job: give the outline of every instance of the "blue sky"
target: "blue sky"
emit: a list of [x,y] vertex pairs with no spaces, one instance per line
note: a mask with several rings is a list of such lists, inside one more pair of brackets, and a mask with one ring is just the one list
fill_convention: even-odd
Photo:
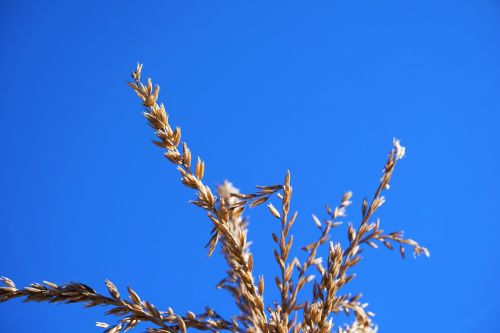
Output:
[[[294,193],[292,208],[300,211],[294,230],[304,244],[316,236],[310,214],[322,215],[324,203],[336,204],[345,190],[354,191],[354,203],[346,220],[359,222],[361,199],[373,193],[393,137],[398,137],[407,148],[407,156],[398,166],[385,204],[379,213],[385,230],[402,230],[431,249],[432,257],[404,260],[384,249],[367,251],[350,291],[362,291],[382,332],[496,332],[500,305],[498,233],[500,226],[496,211],[499,202],[500,6],[496,1],[419,1],[146,1],[2,1],[0,8],[0,137],[0,224],[2,232],[0,274],[12,278],[20,286],[43,280],[58,282],[81,281],[104,293],[104,279],[109,278],[124,291],[129,284],[159,308],[173,307],[177,312],[200,311],[207,303],[226,315],[234,313],[229,296],[213,287],[224,276],[225,266],[219,255],[207,259],[204,247],[212,227],[202,211],[186,203],[195,194],[179,185],[179,175],[149,141],[154,137],[142,118],[139,102],[125,83],[137,61],[145,63],[144,72],[162,86],[161,94],[174,125],[180,125],[193,153],[206,161],[206,180],[211,187],[228,178],[244,192],[251,192],[254,185],[279,183],[290,168]],[[0,304],[0,332],[100,332],[94,321],[111,321],[100,308],[87,310],[78,305],[25,304],[17,301]],[[266,211],[252,210],[249,239],[253,240],[256,271],[271,281],[277,271],[272,257],[270,232],[279,228]],[[267,282],[267,302],[276,297],[272,282]],[[344,241],[345,233],[334,235]]]

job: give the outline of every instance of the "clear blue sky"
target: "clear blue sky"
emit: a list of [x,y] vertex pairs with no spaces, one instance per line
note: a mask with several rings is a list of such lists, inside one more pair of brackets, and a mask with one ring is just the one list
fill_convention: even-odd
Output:
[[[219,255],[208,259],[204,247],[211,227],[203,212],[187,203],[194,194],[180,185],[178,173],[149,141],[154,136],[141,117],[139,101],[124,83],[138,60],[144,63],[144,76],[152,76],[159,84],[173,123],[181,126],[194,154],[205,158],[207,181],[212,187],[226,178],[247,193],[256,185],[279,183],[290,168],[294,190],[293,208],[300,211],[295,231],[305,243],[315,236],[311,213],[322,214],[324,203],[335,204],[345,190],[354,190],[354,203],[347,220],[359,222],[361,197],[373,193],[393,137],[399,137],[407,148],[407,157],[400,163],[380,216],[386,231],[402,229],[431,249],[432,257],[404,260],[384,249],[368,251],[351,290],[362,291],[383,333],[460,332],[497,332],[500,309],[498,219],[499,192],[500,56],[500,4],[495,1],[184,1],[2,1],[0,5],[0,207],[0,274],[14,279],[20,286],[45,279],[56,282],[81,281],[105,293],[104,279],[109,278],[123,290],[128,284],[161,309],[171,305],[178,312],[201,310],[206,303],[226,314],[232,314],[231,297],[213,287],[224,275],[225,266]],[[17,301],[0,304],[0,332],[99,332],[93,322],[115,320],[102,315],[103,309],[84,310],[80,305],[23,304]],[[250,238],[254,241],[256,271],[268,277],[266,301],[276,297],[271,280],[277,272],[272,257],[270,232],[279,227],[265,211],[252,211]]]

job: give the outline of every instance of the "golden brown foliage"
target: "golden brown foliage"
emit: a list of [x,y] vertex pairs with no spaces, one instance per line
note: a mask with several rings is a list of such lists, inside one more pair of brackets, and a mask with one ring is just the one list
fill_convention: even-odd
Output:
[[[371,200],[363,199],[361,221],[356,225],[350,222],[347,227],[348,246],[344,247],[338,242],[330,241],[330,230],[341,225],[339,219],[345,216],[346,209],[351,203],[352,192],[348,192],[343,195],[338,206],[334,208],[327,207],[325,220],[313,215],[313,220],[319,231],[318,239],[302,248],[306,254],[302,263],[297,257],[289,258],[295,240],[291,230],[298,214],[290,211],[292,192],[290,172],[286,173],[282,185],[258,186],[256,193],[242,194],[227,181],[217,188],[217,196],[203,181],[206,164],[199,158],[194,161],[187,143],[181,141],[181,129],[172,127],[163,104],[158,104],[160,87],[148,79],[146,85],[141,82],[142,64],[132,73],[133,82],[128,83],[141,100],[146,109],[144,115],[157,137],[153,143],[165,151],[164,155],[179,171],[182,183],[196,192],[196,198],[191,202],[205,211],[213,227],[207,246],[210,256],[219,245],[228,266],[227,275],[217,286],[228,291],[233,298],[240,312],[229,319],[224,319],[208,306],[200,315],[190,312],[183,316],[175,313],[171,308],[161,311],[147,301],[141,300],[138,294],[129,287],[128,292],[129,300],[124,299],[111,281],[105,281],[110,296],[98,294],[92,288],[80,283],[59,285],[49,282],[18,289],[9,278],[0,278],[5,286],[0,288],[0,303],[20,296],[26,301],[64,303],[82,302],[87,307],[102,305],[111,307],[106,313],[121,317],[116,325],[97,322],[97,326],[104,328],[106,333],[113,333],[129,330],[141,322],[149,322],[153,326],[147,332],[185,332],[189,329],[218,332],[222,331],[258,333],[325,333],[335,331],[347,333],[360,333],[377,332],[372,322],[373,313],[366,310],[367,303],[360,303],[361,294],[352,295],[342,293],[343,287],[355,277],[351,269],[360,262],[364,245],[376,248],[380,243],[391,250],[398,245],[401,256],[405,258],[405,247],[411,248],[414,255],[429,255],[429,251],[413,240],[405,238],[402,231],[386,233],[381,229],[379,220],[373,215],[385,201],[383,193],[387,190],[396,164],[404,156],[405,150],[396,139],[386,161],[380,182]],[[280,223],[280,233],[271,233],[275,244],[274,257],[281,273],[274,279],[280,294],[280,299],[267,308],[264,302],[264,276],[254,279],[253,258],[247,239],[247,223],[243,215],[246,209],[259,206],[267,202],[268,213]],[[355,314],[352,325],[340,325],[332,321],[339,312]],[[307,283],[312,283],[312,293],[306,302],[299,302],[299,295]],[[322,246],[328,247],[328,256],[325,261],[317,254]]]

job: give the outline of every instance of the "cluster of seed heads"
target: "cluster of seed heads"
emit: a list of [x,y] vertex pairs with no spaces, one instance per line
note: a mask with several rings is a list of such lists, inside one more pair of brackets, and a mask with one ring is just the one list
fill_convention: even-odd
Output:
[[[131,288],[127,288],[128,299],[123,298],[115,285],[107,279],[106,284],[109,295],[102,295],[82,283],[72,283],[60,285],[46,281],[42,284],[36,283],[19,290],[11,279],[4,277],[0,278],[4,285],[0,290],[0,302],[22,297],[26,302],[83,303],[87,307],[101,305],[110,307],[106,314],[118,316],[118,321],[113,325],[97,321],[97,326],[105,329],[106,333],[126,332],[142,322],[152,324],[147,332],[166,333],[185,333],[189,329],[216,332],[223,331],[257,333],[326,333],[335,331],[346,333],[372,333],[378,330],[372,321],[373,313],[367,310],[367,303],[360,302],[361,294],[342,293],[343,287],[356,276],[351,269],[359,263],[365,245],[376,249],[380,243],[391,250],[397,246],[402,257],[406,255],[406,248],[412,248],[414,256],[422,254],[429,256],[429,251],[413,240],[405,238],[402,231],[386,233],[380,228],[380,220],[373,215],[385,202],[384,192],[390,188],[390,181],[396,164],[405,155],[405,149],[396,138],[383,169],[383,174],[371,201],[365,198],[362,203],[360,224],[349,223],[347,227],[347,247],[329,239],[331,230],[342,225],[341,218],[345,217],[347,207],[351,204],[352,192],[346,192],[342,197],[338,206],[334,208],[327,206],[324,219],[313,215],[312,219],[319,232],[318,239],[302,247],[305,254],[302,259],[290,256],[295,242],[291,230],[297,218],[297,212],[291,212],[292,189],[290,172],[286,173],[282,184],[257,187],[256,193],[244,194],[227,181],[217,187],[216,195],[203,181],[205,163],[198,157],[194,166],[191,150],[182,139],[180,127],[172,128],[164,105],[158,103],[160,88],[149,79],[144,85],[141,80],[142,65],[140,63],[132,74],[133,81],[128,83],[141,100],[145,108],[144,115],[157,138],[153,143],[164,150],[165,157],[176,166],[181,178],[181,183],[195,191],[196,197],[190,202],[203,209],[212,225],[211,236],[207,244],[209,256],[219,247],[228,265],[227,275],[216,286],[231,293],[239,312],[229,319],[222,318],[217,312],[209,307],[199,314],[189,311],[184,315],[176,314],[172,308],[162,311],[149,302],[144,300]],[[279,291],[280,299],[267,306],[264,300],[265,279],[262,275],[255,279],[253,258],[247,238],[248,226],[244,211],[266,204],[270,215],[279,222],[280,232],[271,234],[275,243],[274,258],[279,268],[279,275],[275,277],[274,282]],[[341,312],[354,315],[354,319],[349,325],[335,322],[336,315]],[[329,249],[326,261],[318,255],[322,247]],[[312,282],[312,290],[310,296],[304,296],[304,287]]]

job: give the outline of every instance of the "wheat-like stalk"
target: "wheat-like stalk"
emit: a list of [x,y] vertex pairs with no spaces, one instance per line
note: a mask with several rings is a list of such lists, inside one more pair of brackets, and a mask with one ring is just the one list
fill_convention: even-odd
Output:
[[[379,243],[392,250],[397,245],[401,256],[405,258],[405,247],[412,248],[414,255],[429,255],[429,251],[413,240],[405,238],[402,231],[386,233],[381,229],[379,220],[373,216],[385,200],[383,193],[388,190],[393,171],[398,161],[404,156],[405,148],[395,139],[384,168],[380,182],[371,200],[363,199],[361,221],[356,225],[350,222],[347,227],[348,244],[344,249],[339,242],[330,241],[330,233],[332,229],[341,225],[346,209],[351,203],[352,192],[348,192],[343,195],[338,206],[334,208],[327,206],[325,219],[312,215],[313,221],[319,231],[318,239],[303,247],[306,256],[302,262],[297,257],[289,258],[294,242],[291,229],[297,217],[297,212],[290,213],[292,194],[290,171],[286,174],[282,185],[258,186],[256,193],[244,194],[227,181],[217,187],[217,197],[203,181],[205,163],[199,158],[193,163],[192,154],[187,144],[181,141],[181,129],[172,127],[163,104],[158,104],[159,86],[154,86],[150,78],[145,85],[141,81],[142,64],[132,73],[133,81],[128,84],[139,97],[146,109],[144,115],[158,139],[152,142],[163,149],[165,157],[176,166],[183,184],[195,191],[196,196],[192,203],[204,210],[213,226],[210,239],[207,244],[209,255],[219,246],[228,266],[227,275],[217,286],[228,291],[232,296],[239,311],[230,319],[224,319],[208,306],[200,315],[190,312],[183,316],[175,313],[171,308],[161,311],[147,301],[142,300],[134,290],[128,288],[129,300],[123,299],[114,284],[106,280],[109,296],[99,294],[91,288],[81,283],[58,285],[50,282],[36,283],[19,290],[12,280],[4,277],[0,278],[5,286],[0,288],[0,302],[22,297],[26,301],[60,303],[84,303],[86,307],[101,305],[111,307],[106,313],[121,317],[113,326],[98,321],[97,326],[104,328],[106,333],[115,333],[129,330],[142,321],[154,325],[147,332],[185,333],[189,328],[205,331],[218,332],[222,331],[260,333],[325,333],[335,331],[346,333],[368,333],[378,331],[371,319],[373,315],[360,300],[361,294],[354,295],[342,293],[342,288],[354,278],[352,268],[360,262],[364,245],[376,248]],[[274,256],[281,273],[274,281],[280,293],[280,299],[267,308],[264,302],[264,277],[254,278],[252,254],[247,239],[247,220],[243,215],[246,209],[259,206],[265,203],[273,217],[280,223],[280,233],[271,233],[275,243]],[[349,325],[334,323],[335,313],[354,313],[354,321]],[[312,282],[312,293],[305,302],[299,302],[299,296],[305,285]],[[328,246],[328,256],[324,263],[318,255],[319,248]]]

